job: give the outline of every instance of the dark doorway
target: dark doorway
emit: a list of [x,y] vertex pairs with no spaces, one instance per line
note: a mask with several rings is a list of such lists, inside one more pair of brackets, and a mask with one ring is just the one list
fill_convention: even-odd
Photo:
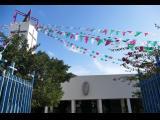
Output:
[[79,101],[76,101],[76,113],[98,113],[97,102],[96,100],[83,100]]
[[130,98],[132,110],[133,113],[142,113],[143,111],[142,100],[138,98],[132,98],[131,100]]
[[58,107],[53,108],[53,113],[71,113],[71,101],[60,101],[60,105],[59,103]]
[[121,103],[119,99],[115,100],[116,99],[113,99],[109,100],[102,100],[103,113],[121,113],[122,112],[121,107]]

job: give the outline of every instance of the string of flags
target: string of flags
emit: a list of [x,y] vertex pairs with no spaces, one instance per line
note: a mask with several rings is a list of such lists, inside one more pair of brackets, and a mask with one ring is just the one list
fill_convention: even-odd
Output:
[[116,62],[117,60],[121,62],[122,60],[121,59],[117,59],[113,57],[106,54],[101,54],[100,52],[84,48],[85,47],[81,47],[68,41],[64,40],[63,40],[59,38],[58,41],[59,41],[64,44],[64,46],[68,48],[73,50],[73,51],[78,53],[85,54],[89,55],[91,58],[95,59],[99,58],[99,60],[107,62],[108,61],[112,61],[112,63],[118,64],[120,63]]
[[[120,44],[122,42],[126,43],[126,45],[127,45],[129,49],[133,49],[134,47],[138,42],[138,40],[132,39],[123,39],[115,37],[112,37],[100,38],[100,36],[93,36],[85,35],[85,34],[81,32],[82,33],[76,33],[68,32],[60,31],[56,29],[49,29],[51,28],[45,29],[47,28],[40,26],[42,27],[38,29],[38,30],[46,34],[47,35],[53,37],[51,36],[63,37],[71,39],[74,39],[76,41],[81,40],[79,41],[83,41],[87,44],[89,41],[90,39],[91,44],[95,43],[96,41],[97,45],[99,45],[104,44],[105,46],[112,45],[116,45],[117,48]],[[142,44],[147,44],[145,45],[149,44],[147,45],[154,46],[159,45],[160,47],[160,42],[156,41],[141,41]],[[123,50],[122,48],[121,50]]]
[[160,26],[156,24],[155,23],[155,27],[158,29],[160,29]]
[[[104,35],[120,35],[124,36],[129,35],[133,35],[135,37],[142,35],[146,37],[146,36],[151,35],[153,34],[148,32],[135,31],[129,30],[123,31],[112,29],[105,28],[103,29],[99,29],[87,27],[88,28],[82,27],[78,27],[66,26],[60,25],[62,26],[58,25],[47,25],[49,26],[45,26],[45,28],[52,27],[52,28],[61,29],[77,30],[80,30],[93,33],[98,33],[98,34],[100,33]],[[38,26],[41,27],[43,27],[43,25]]]
[[[101,39],[100,36],[93,37],[93,36],[86,35],[86,34],[81,32],[79,33],[66,32],[58,30],[59,29],[50,29],[43,27],[42,27],[38,30],[40,31],[51,37],[56,38],[60,40],[61,38],[58,37],[65,37],[66,39],[68,38],[69,40],[74,39],[76,41],[80,40],[81,41],[85,41],[83,42],[88,43],[89,39],[93,44],[96,40],[98,46],[99,45],[103,43],[104,43],[104,40],[106,40],[105,42],[105,46],[113,44],[113,42],[118,43],[123,42],[127,44],[127,47],[113,49],[109,49],[112,51],[127,50],[138,50],[140,52],[149,52],[153,51],[155,47],[157,47],[156,45],[160,46],[160,43],[159,45],[158,41],[141,41],[141,43],[145,46],[136,46],[137,42],[137,40],[133,39],[120,39],[116,37],[111,37],[111,36],[106,39]],[[104,55],[102,56],[99,52],[93,51],[90,50],[82,47],[77,46],[77,45],[70,42],[67,42],[67,43],[63,40],[61,40],[61,43],[64,43],[64,46],[69,48],[77,52],[78,53],[84,54],[88,54],[90,57],[95,58],[100,58],[101,61],[108,61],[108,57],[111,60],[115,60],[111,63],[115,63],[118,64],[117,60],[122,62],[123,60],[124,62],[124,58],[120,59],[113,59],[113,57],[112,56]],[[127,64],[130,63],[137,63],[134,61],[125,59],[127,60]],[[137,33],[138,36],[141,33]],[[133,67],[131,70],[135,70]],[[129,67],[125,67],[128,69],[129,69]],[[143,55],[145,54],[141,54],[141,56]],[[125,34],[124,32],[123,34]],[[131,57],[130,55],[129,57]]]

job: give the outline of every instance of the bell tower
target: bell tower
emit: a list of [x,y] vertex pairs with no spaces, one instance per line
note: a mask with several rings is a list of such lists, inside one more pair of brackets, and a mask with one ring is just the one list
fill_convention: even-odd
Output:
[[[29,10],[27,14],[17,10],[16,9],[13,17],[13,22],[10,26],[10,32],[11,34],[15,33],[19,33],[17,34],[21,35],[23,34],[27,40],[28,42],[29,48],[31,48],[37,44],[37,37],[38,33],[37,31],[38,23],[38,19],[37,19],[33,17],[31,17],[31,10]],[[24,18],[22,21],[23,22],[18,22],[17,20],[17,16],[20,15]]]

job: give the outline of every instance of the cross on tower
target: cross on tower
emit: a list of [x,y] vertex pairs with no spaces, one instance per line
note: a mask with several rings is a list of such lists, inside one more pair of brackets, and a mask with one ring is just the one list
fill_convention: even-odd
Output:
[[30,33],[29,31],[30,36],[32,37],[31,46],[32,48],[33,46],[32,47],[33,44],[33,39],[35,41],[36,40],[34,36],[34,31],[33,29],[33,33]]
[[10,71],[13,76],[14,71],[18,71],[17,70],[15,67],[15,62],[14,62],[10,65],[12,66],[9,66]]
[[14,33],[12,34],[17,33],[18,33],[19,36],[20,34],[21,33],[26,33],[28,31],[24,30],[22,31],[21,29],[20,31],[21,25],[19,23],[18,30],[12,31],[11,30],[11,34]]

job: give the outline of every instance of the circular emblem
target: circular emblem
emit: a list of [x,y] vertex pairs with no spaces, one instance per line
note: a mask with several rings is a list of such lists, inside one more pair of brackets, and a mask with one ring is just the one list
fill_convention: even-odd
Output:
[[88,82],[84,82],[82,85],[82,89],[83,93],[85,96],[88,95],[89,91],[89,83]]

